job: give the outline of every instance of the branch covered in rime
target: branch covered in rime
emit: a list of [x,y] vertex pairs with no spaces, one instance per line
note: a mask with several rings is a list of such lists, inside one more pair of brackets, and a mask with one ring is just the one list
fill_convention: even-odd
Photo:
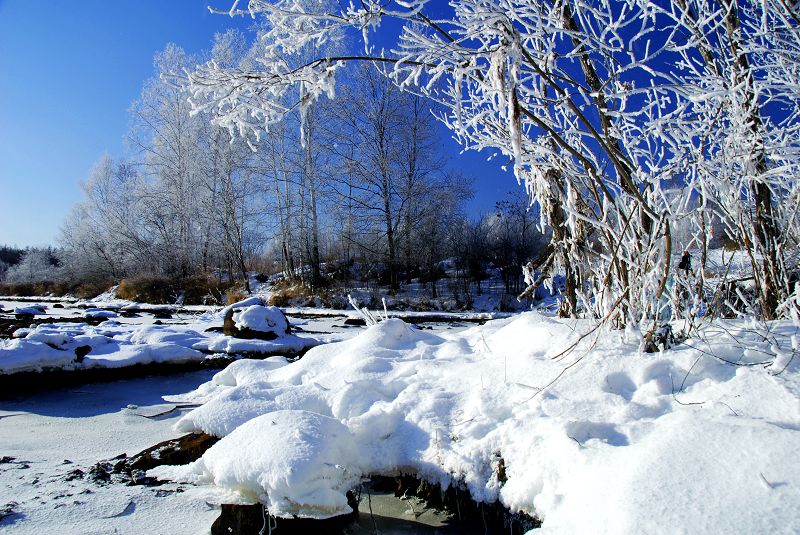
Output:
[[[547,269],[566,274],[563,314],[589,313],[617,324],[659,320],[676,279],[670,256],[688,248],[699,252],[701,278],[713,218],[722,221],[726,234],[743,245],[749,254],[758,285],[760,314],[767,318],[796,315],[797,290],[788,282],[796,264],[800,195],[796,182],[800,139],[798,109],[800,93],[800,20],[793,5],[780,0],[707,2],[703,0],[452,0],[447,7],[426,0],[341,2],[286,0],[252,0],[245,6],[237,0],[222,12],[253,17],[264,25],[247,68],[207,63],[189,73],[194,109],[212,112],[217,123],[240,135],[256,139],[296,105],[303,109],[324,94],[332,99],[336,77],[347,62],[373,59],[376,67],[402,89],[427,97],[437,105],[438,117],[467,149],[492,149],[512,160],[516,177],[540,209],[540,227],[551,230],[553,254]],[[400,35],[388,50],[376,50],[374,36],[389,18],[400,23]],[[335,43],[345,46],[347,37],[359,40],[360,53],[305,55]],[[673,245],[681,225],[694,229]],[[545,279],[530,276],[533,286]]]

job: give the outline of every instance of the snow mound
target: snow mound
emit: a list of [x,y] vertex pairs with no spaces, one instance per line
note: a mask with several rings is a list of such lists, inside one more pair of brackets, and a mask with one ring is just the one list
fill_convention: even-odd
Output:
[[244,359],[235,362],[213,376],[212,382],[218,385],[231,387],[240,385],[253,383],[267,380],[271,371],[284,366],[290,362],[284,357],[276,356],[262,360]]
[[30,341],[22,339],[14,339],[10,340],[0,339],[0,373],[13,373],[21,371],[39,370],[46,367],[64,367],[72,364],[75,359],[75,354],[59,349],[38,341]]
[[47,315],[46,309],[47,309],[46,305],[42,304],[34,304],[29,306],[21,307],[16,307],[14,310],[14,314],[39,315]]
[[251,359],[242,359],[234,362],[213,376],[212,380],[200,386],[197,390],[188,393],[163,397],[167,401],[181,403],[204,403],[226,390],[237,386],[257,383],[268,380],[269,372],[290,363],[285,357],[275,356],[261,360]]
[[118,314],[112,311],[98,308],[89,308],[84,311],[83,317],[88,318],[114,318],[118,317]]
[[358,463],[358,449],[347,428],[336,419],[305,411],[282,410],[265,414],[248,421],[212,447],[197,461],[185,467],[165,467],[152,470],[147,473],[157,477],[186,481],[211,482],[223,489],[235,492],[245,502],[266,504],[272,516],[326,518],[351,512],[347,502],[346,493],[359,484],[362,470]]

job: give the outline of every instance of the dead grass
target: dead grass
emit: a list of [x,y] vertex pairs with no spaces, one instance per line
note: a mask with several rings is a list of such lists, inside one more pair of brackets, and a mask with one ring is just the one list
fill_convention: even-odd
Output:
[[80,298],[87,298],[95,296],[109,288],[112,284],[109,282],[101,282],[76,284],[65,281],[46,281],[48,282],[24,283],[0,283],[0,295],[27,297],[52,295],[53,296],[64,296],[69,294],[73,294]]
[[127,278],[121,280],[116,293],[118,298],[127,300],[157,304],[165,304],[174,303],[177,297],[174,287],[168,278],[156,275],[143,275]]
[[313,298],[311,291],[301,283],[297,282],[294,283],[286,281],[282,281],[273,286],[273,293],[268,303],[273,306],[284,307],[289,306],[292,300],[308,300]]
[[229,305],[244,300],[249,296],[240,288],[229,288],[225,294],[225,304]]
[[124,299],[140,302],[156,304],[170,304],[175,303],[179,296],[183,293],[183,303],[187,305],[202,304],[222,304],[228,290],[232,287],[232,283],[221,283],[212,276],[204,275],[196,275],[180,280],[174,280],[160,275],[143,275],[123,279],[117,289],[117,297]]

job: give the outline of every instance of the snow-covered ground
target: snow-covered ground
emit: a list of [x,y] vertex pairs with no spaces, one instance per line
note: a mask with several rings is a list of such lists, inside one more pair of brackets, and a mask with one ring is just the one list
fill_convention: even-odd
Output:
[[267,323],[273,316],[283,325],[272,340],[235,338],[210,329],[221,329],[226,310],[207,311],[165,323],[151,315],[123,318],[105,308],[96,307],[80,310],[81,316],[75,316],[76,309],[32,308],[27,309],[44,311],[43,315],[54,319],[79,317],[106,320],[97,325],[69,322],[46,323],[16,330],[13,339],[0,339],[0,374],[59,369],[78,371],[93,368],[117,368],[141,364],[199,361],[220,356],[248,354],[296,354],[311,346],[343,338],[346,333],[285,333],[285,318],[275,308],[256,305],[257,299],[252,299],[238,306],[234,319],[240,327],[252,326],[257,319],[263,321],[265,326],[255,326],[253,330],[263,332],[268,330]]
[[[155,487],[129,486],[122,482],[102,485],[90,479],[90,468],[96,463],[124,453],[131,455],[162,441],[182,435],[172,427],[185,411],[161,396],[181,395],[210,380],[216,371],[205,370],[175,375],[89,384],[0,400],[0,533],[37,534],[48,532],[79,534],[121,533],[184,534],[206,533],[220,512],[218,502],[205,488],[174,484]],[[410,519],[416,533],[438,533],[447,517],[426,509],[420,503],[398,502],[391,497],[372,494],[370,504],[378,517],[362,520],[363,527],[354,527],[356,533],[372,533],[373,524],[380,526],[382,534],[408,533],[408,525],[401,518]],[[309,332],[326,334],[333,330],[340,334],[362,332],[359,328],[336,328],[341,317],[298,321]],[[286,363],[284,359],[274,358],[265,362]],[[243,360],[244,365],[261,361]],[[366,492],[364,510],[368,508]],[[440,330],[451,326],[439,325]]]
[[152,420],[144,416],[169,410],[160,396],[188,391],[211,377],[213,371],[199,371],[170,377],[156,377],[78,386],[35,395],[27,398],[0,401],[0,532],[19,534],[63,533],[74,534],[140,533],[181,534],[207,533],[210,525],[219,514],[219,508],[205,504],[201,489],[175,485],[156,487],[130,486],[122,484],[97,484],[89,479],[90,467],[99,461],[124,453],[133,454],[159,442],[179,436],[170,426],[181,415],[180,409]]
[[[800,438],[800,364],[797,327],[785,321],[759,324],[743,320],[716,320],[671,350],[653,354],[641,353],[642,332],[599,330],[588,320],[562,320],[530,312],[468,328],[439,325],[436,331],[416,328],[393,316],[368,329],[345,327],[343,321],[357,313],[299,309],[288,313],[299,338],[325,342],[294,363],[280,357],[238,360],[213,376],[205,371],[174,387],[149,378],[130,388],[107,382],[0,404],[0,455],[15,458],[0,464],[0,482],[8,491],[0,506],[13,511],[0,526],[28,533],[63,525],[68,533],[107,532],[108,516],[134,522],[122,532],[192,533],[206,530],[219,510],[206,504],[264,502],[273,514],[324,517],[347,511],[344,495],[366,475],[412,473],[433,483],[465,487],[476,501],[495,502],[543,519],[542,533],[800,533],[800,466],[795,457]],[[246,351],[229,344],[271,343],[263,340],[235,340],[203,328],[221,325],[225,310],[213,309],[156,324],[151,315],[113,318],[94,327],[83,323],[57,323],[22,331],[4,346],[21,343],[71,347],[95,340],[89,355],[164,354],[163,344],[174,344],[178,351]],[[150,474],[175,481],[158,491],[136,488],[95,489],[90,482],[69,473],[122,452],[131,453],[189,431],[204,431],[224,438],[190,466],[156,468]],[[253,309],[232,319],[240,328],[281,330],[285,327],[266,309]],[[154,422],[136,413],[158,410],[165,402],[201,404],[193,411]],[[54,311],[47,302],[47,314],[72,314],[70,308]],[[28,344],[19,354],[35,355]],[[72,519],[69,508],[86,518]],[[194,515],[185,526],[183,512]]]
[[204,431],[226,437],[190,466],[155,468],[150,475],[206,486],[224,501],[265,502],[274,514],[326,517],[346,510],[344,495],[364,474],[412,472],[432,482],[462,485],[479,501],[499,500],[510,509],[538,515],[543,521],[542,533],[796,533],[800,528],[800,466],[795,457],[800,438],[800,359],[795,358],[797,327],[783,322],[760,327],[740,322],[719,322],[671,351],[655,354],[640,353],[641,333],[594,330],[591,322],[560,320],[529,313],[455,333],[426,333],[395,319],[385,321],[348,340],[312,349],[295,363],[238,361],[193,393],[168,399],[205,403],[176,422],[177,431]]

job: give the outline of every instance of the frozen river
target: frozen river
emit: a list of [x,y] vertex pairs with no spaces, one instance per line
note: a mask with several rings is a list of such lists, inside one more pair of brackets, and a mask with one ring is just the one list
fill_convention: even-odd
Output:
[[[91,477],[91,467],[101,460],[111,459],[122,454],[131,455],[157,443],[179,436],[171,427],[186,410],[164,402],[162,396],[188,392],[210,379],[217,370],[211,369],[171,375],[77,385],[0,399],[0,527],[4,533],[37,534],[55,530],[60,533],[146,533],[183,534],[206,533],[219,513],[219,505],[210,502],[202,489],[187,485],[169,484],[153,487],[128,485],[123,482],[98,482]],[[462,532],[449,525],[447,515],[426,509],[417,499],[400,500],[385,492],[369,492],[365,490],[362,494],[360,522],[350,529],[354,533],[433,533]],[[360,331],[358,327],[345,327],[341,315],[293,321],[307,333],[337,333],[342,336]],[[80,309],[49,309],[62,317],[79,317]],[[149,313],[136,318],[119,318],[127,322],[152,322]],[[466,325],[434,324],[434,330],[459,329]],[[6,309],[24,304],[4,302]],[[183,321],[178,314],[172,322]]]

